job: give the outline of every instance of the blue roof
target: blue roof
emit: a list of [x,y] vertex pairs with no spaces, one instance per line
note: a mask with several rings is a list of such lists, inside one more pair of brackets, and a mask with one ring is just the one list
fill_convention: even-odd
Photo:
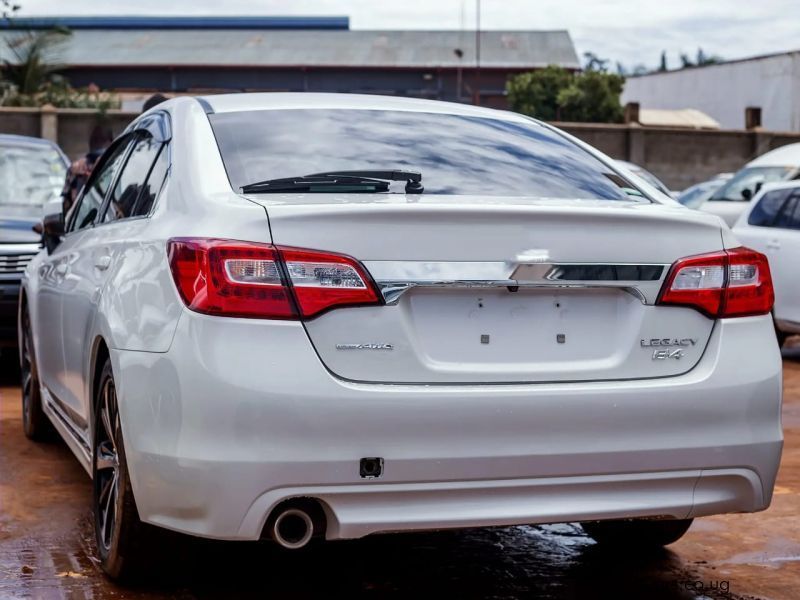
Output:
[[16,28],[27,29],[45,29],[58,25],[74,30],[92,30],[97,29],[110,30],[165,30],[196,29],[220,30],[243,29],[253,30],[288,29],[313,30],[349,30],[349,16],[313,17],[251,17],[247,16],[225,17],[213,17],[109,16],[99,17],[40,17],[5,19],[0,19],[0,29]]

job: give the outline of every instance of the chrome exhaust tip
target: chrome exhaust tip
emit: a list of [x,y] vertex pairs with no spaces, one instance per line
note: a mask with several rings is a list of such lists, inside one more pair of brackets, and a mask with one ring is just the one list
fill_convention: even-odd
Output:
[[311,516],[304,510],[297,508],[287,508],[279,513],[272,524],[271,533],[272,538],[281,546],[288,549],[299,549],[307,545],[311,539],[314,533],[314,525]]

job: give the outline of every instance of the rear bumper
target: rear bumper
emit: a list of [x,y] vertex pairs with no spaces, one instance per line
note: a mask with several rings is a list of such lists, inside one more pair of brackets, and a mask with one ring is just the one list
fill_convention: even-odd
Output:
[[[123,428],[137,506],[144,521],[196,535],[228,539],[257,539],[273,506],[289,497],[318,497],[328,515],[327,538],[353,538],[380,531],[553,522],[644,516],[684,518],[724,512],[755,511],[768,507],[783,444],[780,422],[781,362],[769,316],[718,322],[701,362],[686,375],[662,379],[574,384],[433,386],[356,384],[337,379],[323,368],[300,324],[214,318],[183,312],[171,349],[165,354],[112,351]],[[358,459],[378,455],[386,460],[382,479],[360,480]]]

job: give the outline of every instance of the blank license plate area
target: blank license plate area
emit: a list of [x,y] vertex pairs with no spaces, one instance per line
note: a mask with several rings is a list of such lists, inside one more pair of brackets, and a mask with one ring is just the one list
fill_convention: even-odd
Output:
[[581,371],[587,368],[613,368],[629,354],[632,344],[636,344],[646,307],[637,298],[621,289],[520,289],[514,293],[505,288],[455,290],[419,289],[409,295],[408,315],[414,332],[416,350],[435,363],[460,363],[457,368],[476,368],[505,365],[508,369],[541,372]]

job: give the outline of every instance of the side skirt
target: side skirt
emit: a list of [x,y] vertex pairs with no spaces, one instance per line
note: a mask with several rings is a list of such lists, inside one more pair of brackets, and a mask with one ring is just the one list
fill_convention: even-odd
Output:
[[81,432],[69,418],[64,410],[60,407],[57,399],[42,385],[41,391],[43,410],[66,443],[90,477],[92,473],[91,464],[91,447],[87,439],[88,431]]

